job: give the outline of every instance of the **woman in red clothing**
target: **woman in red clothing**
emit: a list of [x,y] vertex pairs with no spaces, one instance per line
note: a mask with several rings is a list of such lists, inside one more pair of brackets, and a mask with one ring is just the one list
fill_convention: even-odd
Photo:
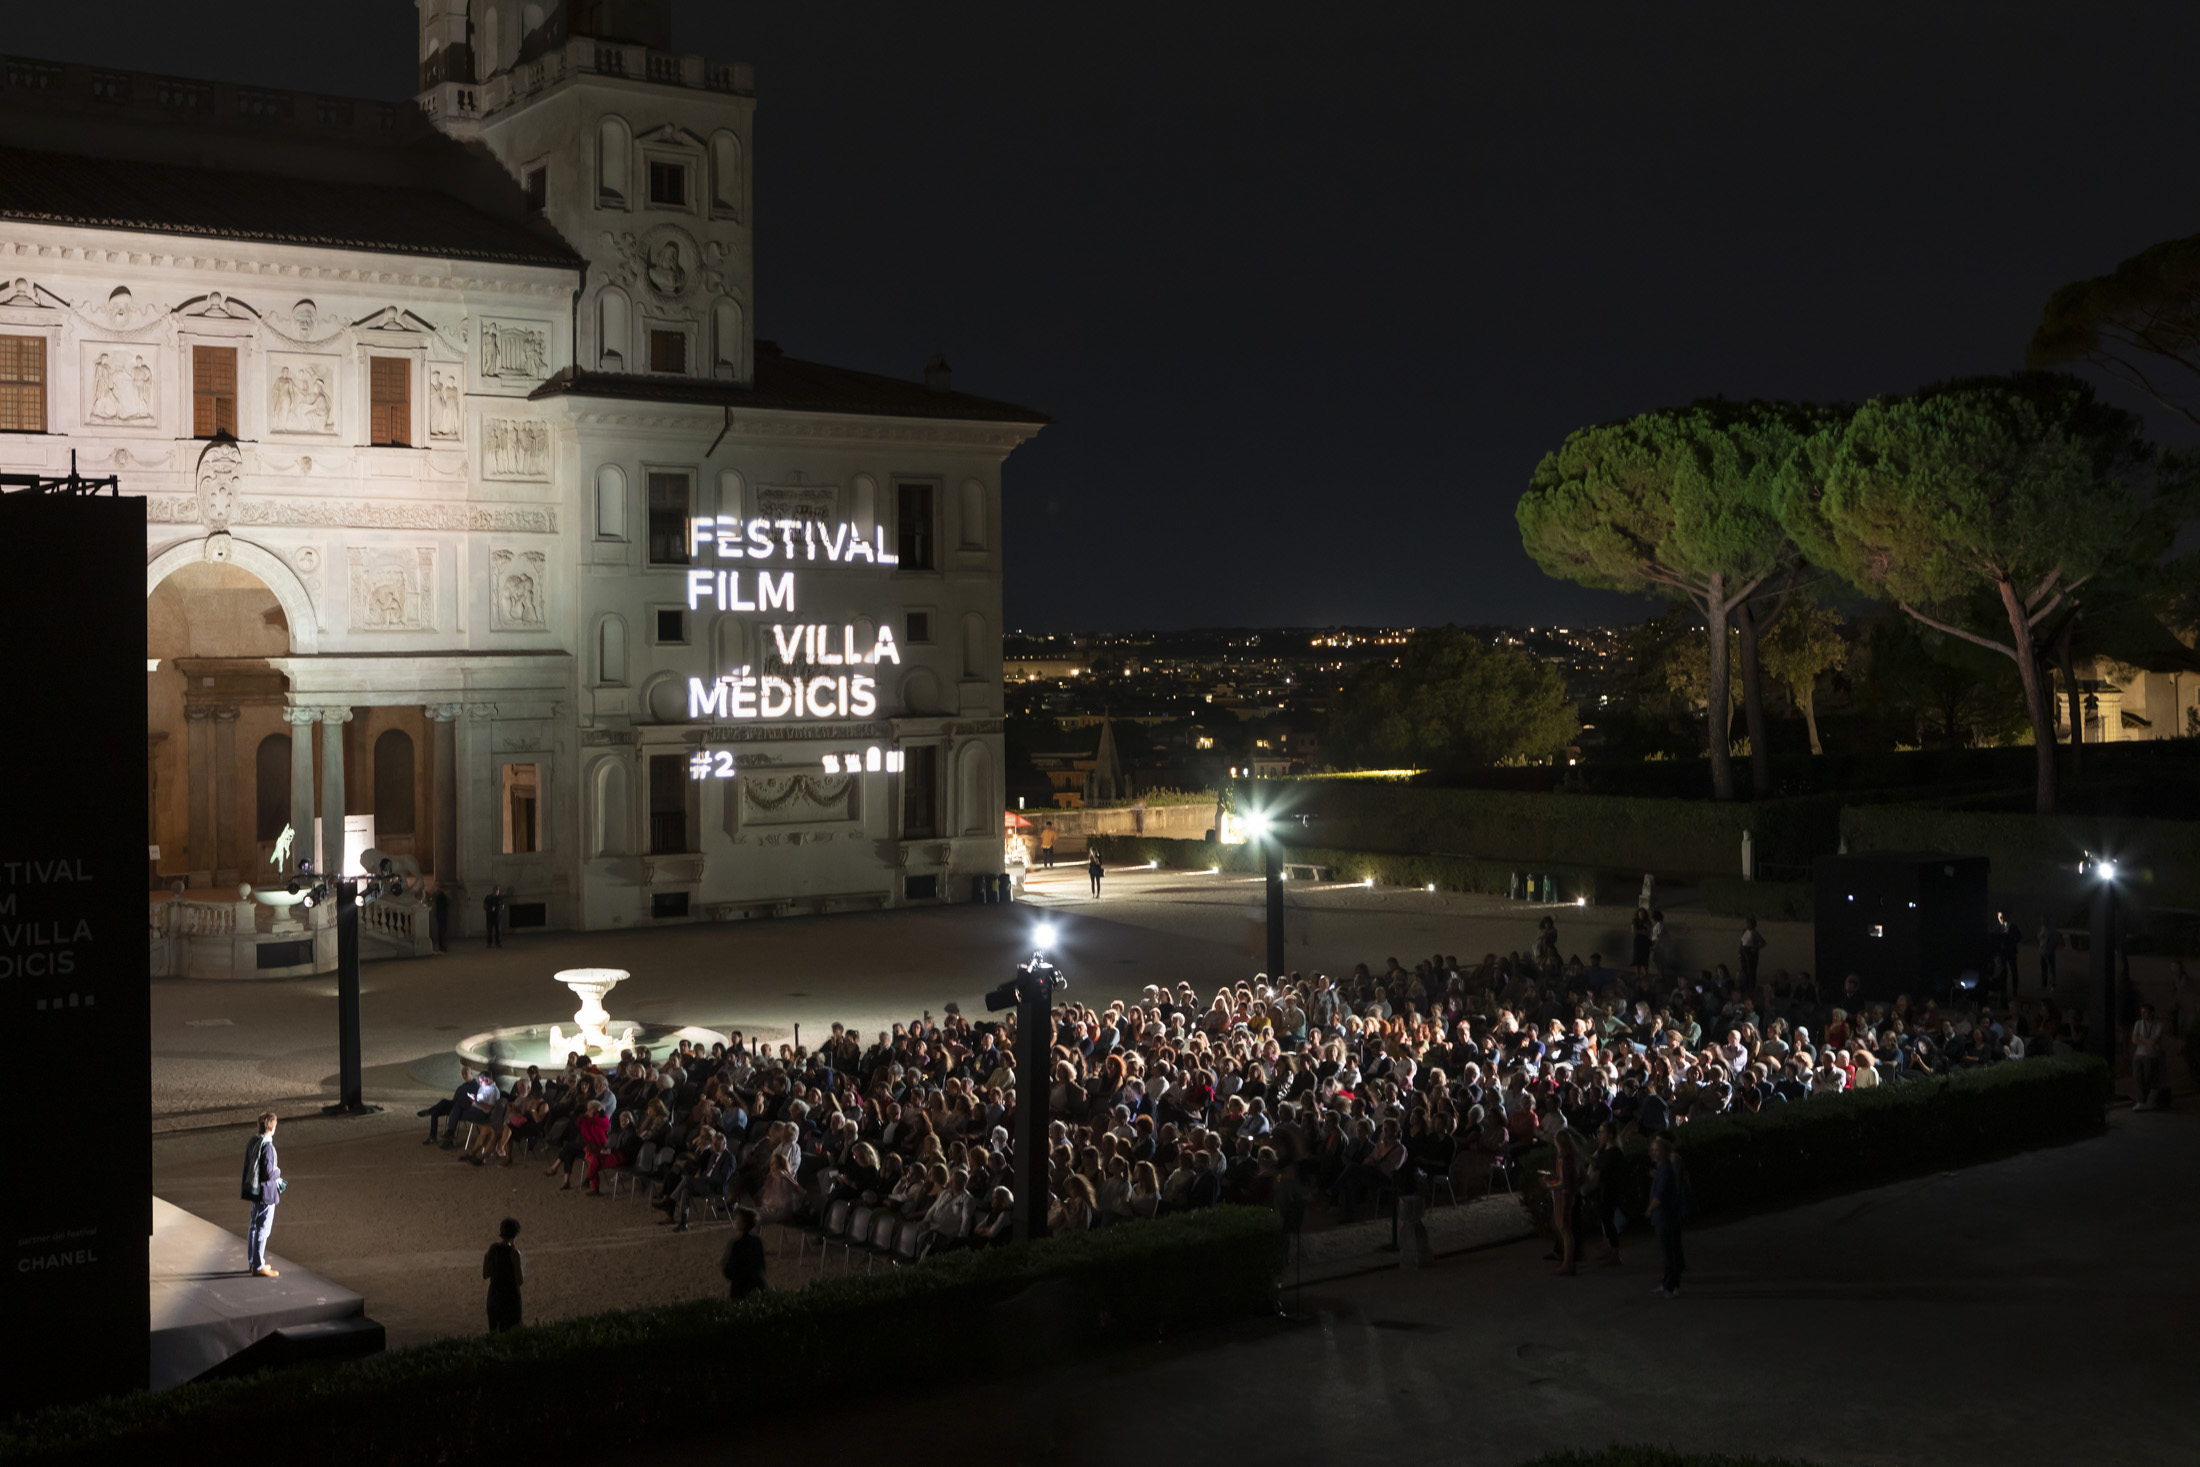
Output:
[[617,1165],[617,1158],[609,1148],[610,1118],[603,1113],[601,1102],[592,1100],[576,1126],[587,1165],[586,1172],[587,1192],[600,1196],[599,1172],[605,1165]]

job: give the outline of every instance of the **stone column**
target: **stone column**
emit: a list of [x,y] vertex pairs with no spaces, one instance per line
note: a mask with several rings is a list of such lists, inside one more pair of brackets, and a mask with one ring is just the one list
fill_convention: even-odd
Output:
[[284,719],[291,729],[291,800],[290,823],[294,833],[289,874],[294,874],[299,861],[317,861],[313,823],[315,810],[314,771],[314,726],[319,722],[321,709],[292,705],[284,708]]
[[214,709],[205,705],[187,705],[184,710],[187,734],[188,819],[186,841],[190,871],[211,870],[216,865],[212,803],[213,793],[212,740],[208,723]]
[[[242,871],[252,863],[241,854],[238,829],[238,804],[236,744],[236,729],[240,711],[236,705],[214,707],[214,793],[215,865],[217,872],[236,871],[240,880],[246,879]],[[217,873],[216,881],[219,885],[222,877]]]
[[343,725],[353,719],[350,707],[325,707],[319,710],[322,729],[321,799],[322,840],[318,858],[320,873],[331,878],[345,873],[342,869],[344,834],[344,816],[346,812]]
[[450,894],[454,904],[459,890],[456,726],[463,709],[461,704],[436,704],[425,708],[433,728],[433,779],[431,820],[433,829],[432,867],[438,889]]

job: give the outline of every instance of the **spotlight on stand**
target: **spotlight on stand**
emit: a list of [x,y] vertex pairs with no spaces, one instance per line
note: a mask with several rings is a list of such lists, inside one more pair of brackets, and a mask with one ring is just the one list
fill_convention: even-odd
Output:
[[1042,952],[1055,946],[1057,934],[1056,929],[1051,923],[1041,923],[1035,928],[1034,937],[1038,949]]
[[1047,1236],[1048,1110],[1050,1095],[1050,1047],[1055,1036],[1050,1006],[1054,995],[1067,987],[1065,976],[1038,952],[1007,981],[986,995],[987,1011],[1017,1010],[1012,1054],[1017,1096],[1012,1122],[1015,1165],[1015,1238],[1021,1242]]

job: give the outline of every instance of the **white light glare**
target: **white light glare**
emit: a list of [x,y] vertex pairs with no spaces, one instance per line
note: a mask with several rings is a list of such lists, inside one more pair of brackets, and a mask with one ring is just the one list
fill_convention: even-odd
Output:
[[1056,929],[1051,923],[1042,923],[1035,929],[1034,938],[1041,950],[1053,946],[1056,938]]
[[1577,897],[1576,903],[1577,907],[1584,907],[1588,904],[1584,895],[1583,897]]
[[1371,876],[1367,878],[1364,878],[1361,884],[1363,887],[1372,888],[1375,884],[1375,879]]
[[1436,884],[1432,882],[1427,884],[1426,889],[1428,892],[1433,893],[1437,890]]
[[2097,863],[2097,873],[2101,880],[2110,881],[2116,879],[2117,873],[2116,863],[2112,860],[2103,860]]

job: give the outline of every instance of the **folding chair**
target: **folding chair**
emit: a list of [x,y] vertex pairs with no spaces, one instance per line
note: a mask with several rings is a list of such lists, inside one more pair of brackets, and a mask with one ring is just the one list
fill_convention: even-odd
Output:
[[811,1241],[815,1241],[819,1248],[821,1273],[824,1264],[828,1245],[842,1236],[847,1230],[851,1207],[846,1201],[837,1201],[827,1207],[822,1224],[802,1228],[798,1242],[797,1267],[801,1265]]
[[844,1264],[852,1269],[853,1254],[857,1247],[867,1245],[869,1231],[876,1209],[867,1204],[858,1204],[853,1207],[846,1220],[846,1225],[837,1240],[844,1251]]

